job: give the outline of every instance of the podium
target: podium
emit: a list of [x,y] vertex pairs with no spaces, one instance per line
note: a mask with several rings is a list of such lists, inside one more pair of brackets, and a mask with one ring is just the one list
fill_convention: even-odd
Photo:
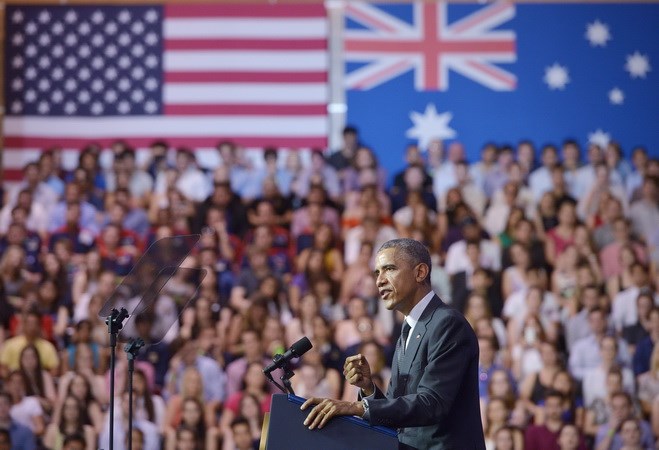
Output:
[[309,430],[303,423],[310,409],[303,411],[299,407],[304,403],[305,399],[293,395],[275,394],[272,398],[269,421],[265,427],[266,432],[262,438],[265,442],[265,449],[270,450],[303,449],[330,450],[369,450],[398,450],[398,442],[396,430],[379,426],[372,426],[367,422],[359,418],[351,416],[334,417],[321,429]]

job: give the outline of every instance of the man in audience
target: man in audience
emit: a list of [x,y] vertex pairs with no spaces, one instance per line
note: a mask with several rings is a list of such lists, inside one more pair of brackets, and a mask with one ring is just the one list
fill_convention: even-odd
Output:
[[[623,447],[623,439],[621,434],[622,426],[627,420],[634,417],[634,410],[632,400],[629,394],[624,391],[613,394],[610,404],[610,414],[608,422],[600,426],[597,433],[595,441],[595,448],[598,450],[621,450]],[[644,420],[640,420],[636,423],[640,429],[642,448],[649,449],[654,447],[654,439],[650,425]],[[624,432],[628,433],[629,429]]]

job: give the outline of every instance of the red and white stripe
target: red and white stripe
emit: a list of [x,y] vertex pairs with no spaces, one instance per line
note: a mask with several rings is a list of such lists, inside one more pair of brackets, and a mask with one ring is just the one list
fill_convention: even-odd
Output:
[[116,139],[123,139],[136,148],[144,148],[157,139],[164,139],[175,146],[184,145],[200,149],[213,148],[219,140],[230,139],[247,148],[270,146],[293,148],[325,147],[327,142],[328,60],[327,44],[328,28],[325,10],[322,4],[273,5],[261,4],[178,4],[164,6],[163,35],[163,116],[103,117],[52,117],[6,116],[4,124],[5,146],[3,161],[5,181],[20,176],[20,168],[38,155],[38,150],[49,147],[59,147],[69,154],[92,141],[107,145]]

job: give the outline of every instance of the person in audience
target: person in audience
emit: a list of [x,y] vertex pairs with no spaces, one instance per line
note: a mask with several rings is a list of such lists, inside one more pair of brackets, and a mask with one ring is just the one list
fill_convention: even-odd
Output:
[[[22,424],[12,417],[11,413],[11,409],[13,401],[12,397],[8,392],[0,391],[0,430],[8,432],[4,437],[5,441],[9,441],[5,448],[8,450],[37,450],[37,441],[35,435],[30,427]],[[0,436],[1,443],[3,436]]]
[[85,447],[86,450],[94,450],[96,447],[96,434],[89,418],[87,415],[85,405],[73,396],[67,396],[63,402],[59,423],[52,422],[46,430],[43,440],[45,448],[55,450],[63,448],[63,443],[66,438],[77,433],[81,433],[84,437]]
[[[611,414],[608,423],[601,425],[598,430],[595,440],[595,448],[598,450],[621,450],[625,444],[621,432],[621,425],[628,419],[633,418],[636,420],[631,396],[625,392],[619,392],[612,395],[611,404]],[[654,445],[654,438],[649,423],[643,420],[638,420],[637,424],[640,430],[640,441],[643,448],[652,448]]]

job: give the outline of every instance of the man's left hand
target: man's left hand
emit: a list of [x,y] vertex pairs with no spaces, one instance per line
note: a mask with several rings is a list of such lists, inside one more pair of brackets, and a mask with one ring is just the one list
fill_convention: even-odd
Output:
[[364,410],[361,402],[350,402],[338,400],[311,397],[299,408],[303,410],[312,405],[316,405],[309,413],[303,424],[311,430],[315,428],[322,429],[330,419],[336,416],[353,415],[362,417]]

